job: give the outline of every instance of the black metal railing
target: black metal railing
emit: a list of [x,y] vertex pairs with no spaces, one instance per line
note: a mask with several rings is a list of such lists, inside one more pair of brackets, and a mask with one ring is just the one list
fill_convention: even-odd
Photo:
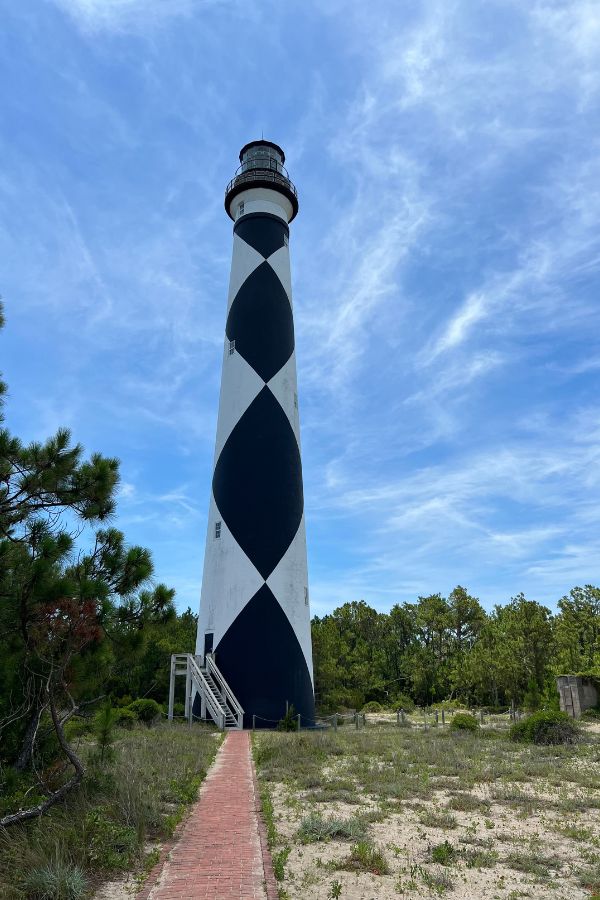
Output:
[[[266,168],[248,168],[247,164],[244,166],[240,166],[233,178],[229,183],[225,191],[226,197],[231,190],[241,184],[253,182],[270,182],[284,186],[297,198],[298,196],[296,188],[286,174]],[[285,170],[280,164],[279,168]]]

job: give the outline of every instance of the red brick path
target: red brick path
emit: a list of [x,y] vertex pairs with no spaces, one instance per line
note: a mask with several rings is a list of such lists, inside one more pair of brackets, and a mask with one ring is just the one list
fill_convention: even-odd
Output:
[[266,844],[265,830],[260,813],[260,805],[251,756],[248,732],[231,731],[227,735],[203,784],[199,798],[181,829],[166,859],[160,861],[157,873],[152,872],[146,885],[138,895],[138,900],[212,900],[259,898],[265,900],[277,899],[277,891],[272,869],[271,856]]

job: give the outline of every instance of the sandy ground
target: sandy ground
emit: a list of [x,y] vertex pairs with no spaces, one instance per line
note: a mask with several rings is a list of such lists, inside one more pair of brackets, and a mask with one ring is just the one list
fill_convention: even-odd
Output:
[[[521,897],[536,900],[589,900],[591,892],[578,884],[577,871],[587,863],[600,860],[600,844],[588,850],[588,858],[580,856],[581,845],[555,830],[564,825],[584,826],[600,837],[600,809],[589,809],[580,815],[570,813],[566,818],[552,809],[526,816],[492,799],[495,783],[479,785],[464,792],[492,802],[489,810],[472,812],[452,811],[458,824],[452,829],[426,827],[418,821],[424,805],[429,809],[447,809],[448,790],[436,791],[435,802],[405,801],[398,803],[398,812],[385,813],[385,821],[370,824],[370,839],[384,854],[390,868],[388,876],[336,870],[332,863],[344,860],[350,852],[351,843],[338,840],[302,845],[297,838],[297,827],[310,811],[326,817],[349,818],[378,806],[370,797],[359,797],[360,804],[313,803],[304,794],[282,784],[271,786],[277,827],[283,843],[291,848],[282,885],[289,900],[330,900],[333,896],[346,900],[393,900],[407,898],[447,896],[456,900],[516,900]],[[486,850],[499,854],[496,863],[492,867],[468,868],[463,859],[445,867],[431,861],[431,847],[447,841],[459,850]],[[539,853],[542,859],[552,859],[548,880],[518,871],[501,862],[510,852]],[[552,800],[560,793],[572,797],[580,790],[573,784],[557,789],[547,784],[533,785],[521,782],[511,785],[503,780],[501,788]],[[443,891],[425,882],[432,877],[451,882]],[[597,734],[600,727],[594,724],[588,728]]]

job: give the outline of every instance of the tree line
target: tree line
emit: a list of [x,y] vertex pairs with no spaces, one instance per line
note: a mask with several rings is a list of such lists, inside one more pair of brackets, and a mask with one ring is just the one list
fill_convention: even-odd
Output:
[[397,706],[405,702],[428,706],[448,699],[497,709],[513,703],[531,708],[558,703],[555,676],[562,673],[588,673],[600,676],[600,588],[589,585],[575,588],[559,600],[557,613],[521,594],[487,612],[476,597],[471,596],[466,589],[458,585],[447,598],[438,593],[419,597],[416,603],[395,604],[389,613],[378,612],[363,601],[346,603],[332,613],[312,620],[312,633],[317,707],[326,713],[343,707],[360,708],[368,701]]

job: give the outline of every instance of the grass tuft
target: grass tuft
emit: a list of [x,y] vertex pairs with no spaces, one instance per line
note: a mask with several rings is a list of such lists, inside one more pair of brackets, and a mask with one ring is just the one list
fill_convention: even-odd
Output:
[[327,819],[316,813],[312,813],[302,821],[298,830],[298,836],[302,843],[306,844],[338,838],[344,840],[362,840],[367,834],[367,824],[359,817],[346,819],[332,817]]
[[350,871],[356,871],[369,872],[376,875],[382,875],[389,874],[390,869],[386,859],[381,850],[368,841],[361,841],[353,846],[348,857],[340,863],[336,863],[336,868],[343,869]]

